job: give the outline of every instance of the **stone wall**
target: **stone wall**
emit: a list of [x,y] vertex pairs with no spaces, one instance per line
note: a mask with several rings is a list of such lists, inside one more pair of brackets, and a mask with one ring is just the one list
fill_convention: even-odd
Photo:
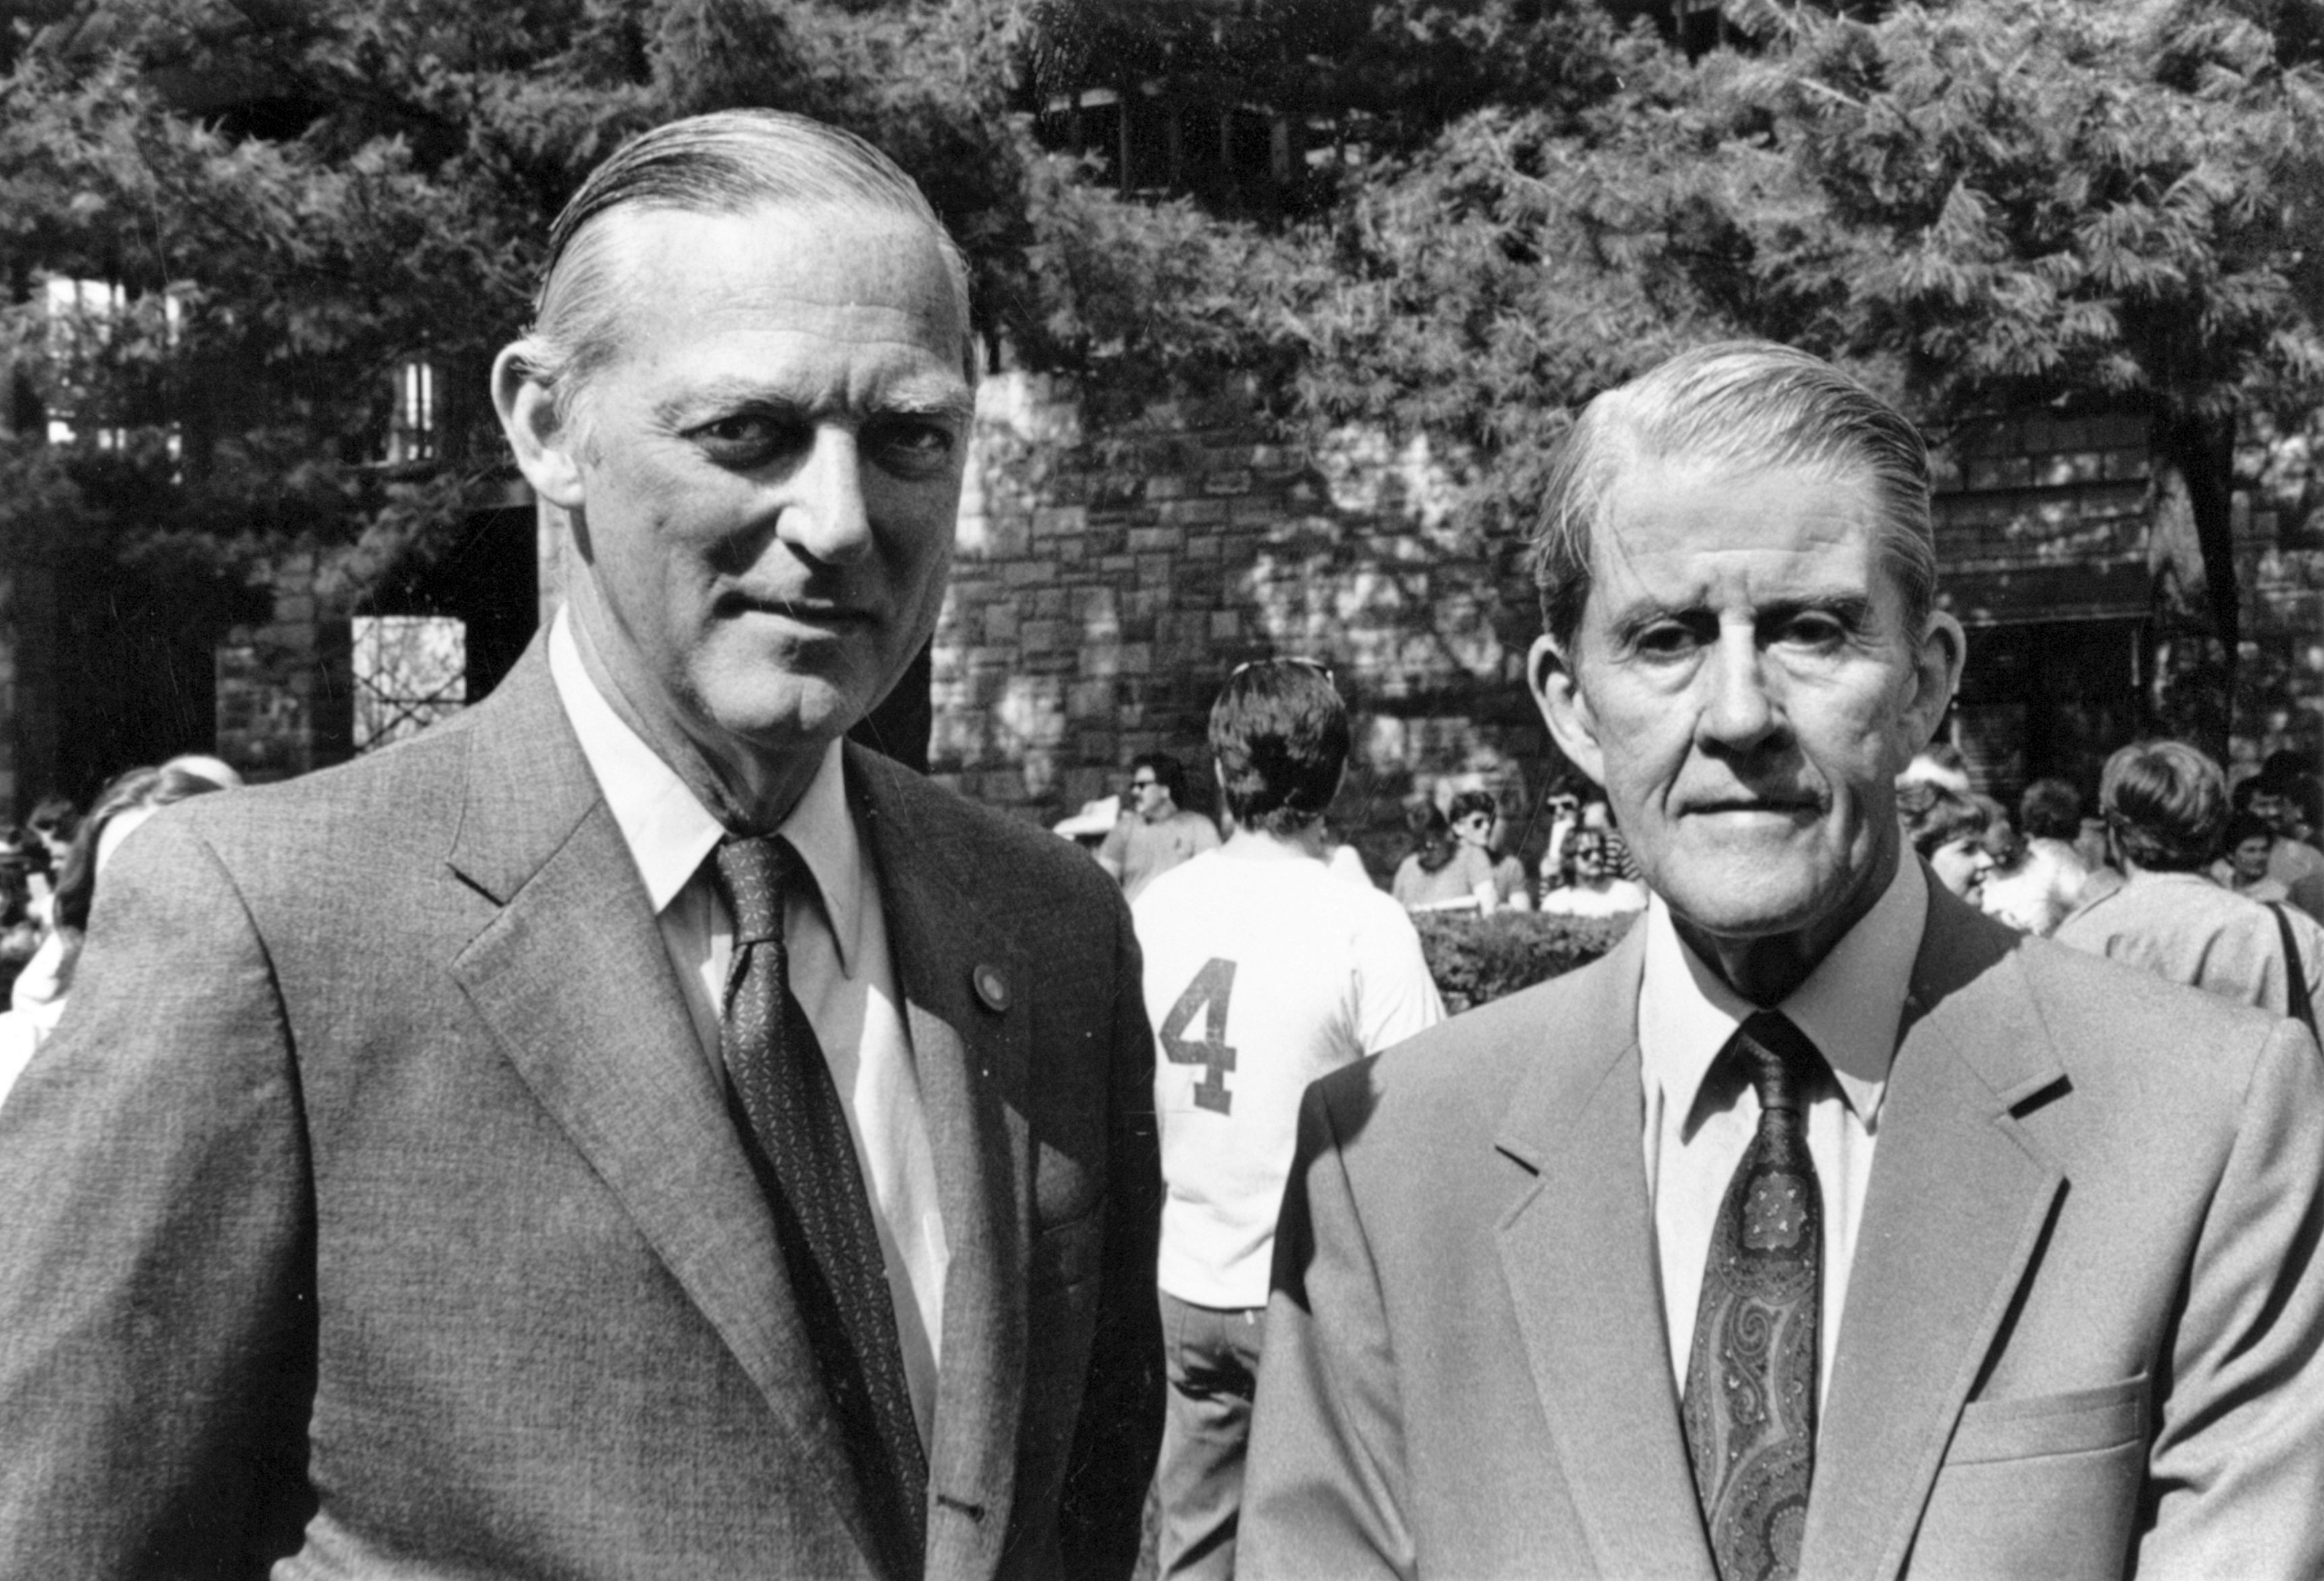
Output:
[[352,755],[354,718],[351,636],[348,620],[317,598],[316,556],[311,552],[284,556],[272,568],[273,610],[270,622],[235,628],[216,651],[217,752],[254,783],[282,779],[345,760]]
[[1312,457],[1271,443],[1239,391],[1156,405],[1139,421],[1093,436],[1082,431],[1065,391],[1019,373],[985,381],[952,584],[934,650],[932,769],[938,779],[983,802],[1047,823],[1124,785],[1130,758],[1148,750],[1171,751],[1201,772],[1208,708],[1224,678],[1245,659],[1296,654],[1329,665],[1356,718],[1357,759],[1333,819],[1381,871],[1401,854],[1406,804],[1476,785],[1498,789],[1516,816],[1533,804],[1551,762],[1546,735],[1522,693],[1522,657],[1536,630],[1529,594],[1504,547],[1479,544],[1452,528],[1452,474],[1425,450],[1353,434],[1330,454]]
[[2062,418],[2035,414],[1962,434],[1934,457],[1934,523],[1944,602],[1970,629],[2036,621],[2144,618],[2149,597],[2144,535],[2150,473],[2144,421],[2126,417]]
[[2234,753],[2239,768],[2286,746],[2324,757],[2324,412],[2300,430],[2282,434],[2264,426],[2239,455],[2235,530],[2245,629],[2238,669]]
[[[1563,765],[1523,693],[1522,660],[1539,626],[1511,546],[1477,543],[1451,526],[1458,464],[1359,433],[1316,456],[1276,445],[1234,394],[1156,405],[1138,423],[1085,433],[1065,388],[1017,373],[985,383],[952,589],[936,641],[932,764],[937,777],[982,802],[1047,823],[1123,786],[1131,757],[1157,749],[1200,765],[1208,703],[1232,666],[1249,657],[1296,653],[1330,664],[1356,715],[1359,758],[1334,816],[1382,872],[1402,850],[1401,815],[1410,803],[1478,785],[1497,790],[1517,829]],[[1939,461],[1935,517],[1944,601],[1970,629],[1971,667],[1951,729],[1987,787],[2010,795],[2035,773],[2061,773],[2091,788],[2104,755],[2142,729],[2151,473],[2142,419],[2034,414],[1952,437]],[[2254,444],[2236,509],[2247,620],[2234,757],[2243,763],[2281,745],[2324,740],[2324,488],[2310,474],[2324,436]]]
[[[2153,484],[2144,419],[2123,416],[2062,417],[2036,413],[1956,436],[1939,464],[1935,520],[1944,600],[1970,630],[1970,667],[1951,729],[1981,784],[2010,795],[2033,773],[2059,772],[2091,789],[2105,753],[2149,727],[2152,595],[2148,534]],[[2316,476],[2324,430],[2280,435],[2258,425],[2238,455],[2234,531],[2244,619],[2230,757],[2238,770],[2279,748],[2324,746],[2324,481]]]
[[[931,764],[936,778],[984,803],[1047,823],[1123,786],[1132,756],[1165,749],[1200,768],[1209,703],[1233,666],[1252,657],[1297,654],[1330,665],[1356,716],[1357,759],[1333,820],[1384,873],[1402,850],[1405,808],[1477,786],[1498,791],[1517,831],[1563,766],[1523,693],[1523,657],[1539,626],[1511,545],[1480,542],[1452,525],[1460,460],[1357,432],[1313,455],[1275,443],[1239,391],[1156,405],[1136,423],[1086,432],[1067,389],[1015,372],[984,382],[952,582],[933,651]],[[1940,468],[1936,528],[1947,602],[1971,629],[1972,670],[1953,729],[1989,786],[2006,792],[2046,762],[2089,763],[2137,728],[2137,634],[2148,611],[2144,535],[2150,483],[2143,426],[2132,418],[2033,416],[1957,437]],[[2324,432],[2256,436],[2242,459],[2236,537],[2246,615],[2236,758],[2324,740],[2324,486],[2315,476]],[[343,758],[352,748],[347,625],[316,605],[312,558],[290,558],[280,569],[272,622],[236,630],[217,655],[218,750],[258,778],[281,777]],[[545,518],[539,527],[543,613],[558,598],[562,532]],[[25,685],[23,639],[0,687]],[[24,710],[14,753],[39,751]],[[2088,741],[2047,740],[2060,729],[2080,731]]]

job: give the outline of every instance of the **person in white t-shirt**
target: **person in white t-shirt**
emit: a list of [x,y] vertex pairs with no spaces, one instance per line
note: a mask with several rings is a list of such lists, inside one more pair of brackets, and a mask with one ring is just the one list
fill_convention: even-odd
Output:
[[1327,673],[1307,660],[1278,659],[1245,666],[1233,674],[1211,712],[1210,740],[1236,832],[1221,850],[1198,856],[1154,879],[1132,906],[1144,961],[1144,992],[1157,1045],[1155,1087],[1167,1190],[1157,1278],[1169,1390],[1157,1484],[1160,1511],[1160,1576],[1231,1576],[1250,1412],[1259,1361],[1276,1221],[1294,1146],[1298,1105],[1309,1081],[1433,1025],[1444,1014],[1411,922],[1390,896],[1332,873],[1322,817],[1339,788],[1351,740],[1346,710]]

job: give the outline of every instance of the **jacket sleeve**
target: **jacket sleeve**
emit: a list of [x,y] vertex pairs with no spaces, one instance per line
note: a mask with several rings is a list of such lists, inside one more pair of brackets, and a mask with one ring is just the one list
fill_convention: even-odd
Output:
[[309,1164],[285,1020],[263,946],[226,869],[183,824],[166,814],[138,832],[108,867],[63,1022],[0,1109],[0,1405],[8,1448],[0,1457],[0,1575],[50,1577],[255,1576],[296,1543],[310,1510],[304,1427],[314,1375]]
[[2172,1336],[2133,1569],[2152,1576],[2318,1576],[2324,1570],[2324,1066],[2305,1030],[2283,1021],[2260,1056],[2189,1273],[2183,1304]]
[[1404,1459],[1398,1386],[1378,1276],[1342,1157],[1328,1094],[1340,1080],[1370,1079],[1369,1064],[1310,1087],[1303,1102],[1296,1149],[1278,1222],[1262,1366],[1255,1407],[1238,1551],[1238,1575],[1261,1581],[1346,1581],[1415,1575],[1416,1555],[1403,1512]]
[[1061,1512],[1060,1538],[1068,1576],[1129,1575],[1138,1560],[1146,1495],[1159,1445],[1163,1407],[1163,1355],[1156,1290],[1163,1188],[1154,1097],[1155,1045],[1143,1000],[1142,961],[1127,907],[1117,891],[1105,897],[1116,923],[1110,1021],[1106,1231],[1092,1356]]

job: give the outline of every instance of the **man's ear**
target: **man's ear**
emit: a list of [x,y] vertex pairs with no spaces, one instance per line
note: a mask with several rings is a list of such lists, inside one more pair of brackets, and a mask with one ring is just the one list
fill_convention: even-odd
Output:
[[1527,660],[1527,685],[1550,732],[1568,758],[1594,782],[1603,785],[1603,758],[1593,712],[1581,685],[1570,656],[1551,636],[1544,635],[1532,645]]
[[1967,648],[1966,633],[1960,621],[1949,612],[1935,610],[1929,617],[1914,657],[1914,666],[1903,718],[1908,756],[1926,746],[1936,736],[1958,687],[1964,668]]
[[549,390],[537,379],[521,345],[512,345],[499,353],[493,368],[492,391],[495,409],[520,470],[538,494],[567,511],[578,510],[585,500],[572,425],[561,421]]

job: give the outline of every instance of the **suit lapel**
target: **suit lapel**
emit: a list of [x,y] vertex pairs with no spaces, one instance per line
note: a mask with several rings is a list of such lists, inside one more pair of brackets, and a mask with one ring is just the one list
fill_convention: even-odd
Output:
[[1498,1146],[1536,1175],[1500,1229],[1502,1265],[1559,1459],[1601,1575],[1712,1578],[1671,1375],[1640,1140],[1643,1113],[1636,1013],[1646,929],[1637,926],[1587,981],[1587,994],[1562,1017],[1582,1044],[1565,1058],[1536,1061],[1507,1114]]
[[2063,1079],[2008,936],[1932,884],[1930,914],[1905,1010],[1906,1024],[1884,1101],[1876,1163],[1859,1231],[1817,1457],[1801,1572],[1803,1580],[1895,1576],[1901,1570],[1950,1434],[2043,1232],[2062,1177],[2036,1152],[2011,1116],[2013,1108]]
[[937,1402],[929,1459],[928,1577],[990,1576],[1010,1526],[1025,1379],[1032,1163],[1023,1098],[1028,1062],[1028,1021],[1017,999],[1030,981],[1002,929],[981,924],[985,905],[952,856],[960,832],[928,817],[928,795],[890,765],[850,745],[847,778],[876,871],[935,1162],[939,1206],[950,1256],[944,1299]]
[[649,1243],[765,1396],[802,1475],[824,1480],[827,1500],[863,1542],[869,1529],[835,1421],[815,1371],[776,1246],[770,1213],[740,1144],[721,1087],[702,1052],[634,863],[559,704],[539,644],[484,706],[494,712],[470,732],[467,795],[449,861],[462,879],[502,905],[498,914],[454,960],[452,972],[530,1089],[610,1188]]

